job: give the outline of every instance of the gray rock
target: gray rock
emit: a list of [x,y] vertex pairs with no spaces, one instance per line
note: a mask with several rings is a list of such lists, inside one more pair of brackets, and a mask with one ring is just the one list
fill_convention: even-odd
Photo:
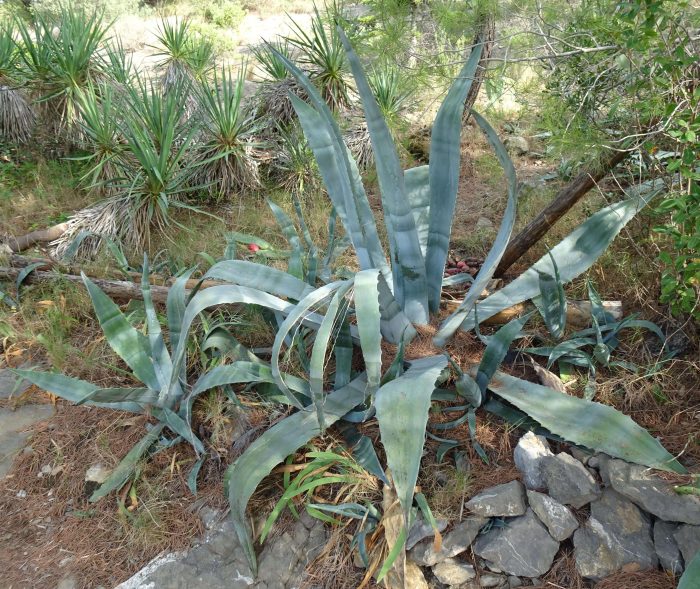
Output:
[[543,477],[548,489],[549,495],[561,503],[575,507],[580,508],[594,500],[600,495],[600,489],[595,480],[583,465],[569,454],[562,452],[553,457],[548,457],[543,460],[542,467]]
[[116,589],[188,589],[194,587],[205,587],[209,589],[246,589],[252,586],[261,589],[291,589],[298,586],[304,577],[304,571],[308,563],[316,557],[327,541],[327,536],[322,523],[304,513],[292,530],[277,537],[266,545],[259,558],[259,573],[257,579],[253,579],[242,548],[237,540],[231,520],[224,520],[189,550],[158,557],[130,579],[119,585]]
[[[22,394],[30,387],[31,383],[24,379],[18,378],[14,373],[7,369],[0,369],[0,399],[6,399],[12,397],[16,397]],[[29,364],[24,364],[19,368],[30,368]]]
[[66,577],[61,580],[56,587],[56,589],[79,589],[79,584],[75,577],[69,576],[71,577]]
[[489,532],[478,537],[473,546],[473,550],[476,554],[506,573],[511,575],[532,577],[544,574],[548,571],[559,548],[559,543],[553,539],[531,509],[527,509],[525,515],[511,519],[504,527],[492,528]]
[[569,447],[569,451],[574,458],[582,463],[587,466],[589,461],[592,456],[591,452],[585,449],[577,447],[573,445]]
[[538,436],[531,432],[528,432],[521,437],[514,451],[514,461],[516,466],[521,473],[524,485],[529,489],[541,489],[545,488],[545,483],[541,469],[542,463],[544,458],[553,455],[546,440],[543,436]]
[[508,585],[509,589],[515,589],[522,586],[523,582],[522,581],[519,577],[515,576],[509,576],[507,580],[508,580]]
[[480,586],[484,588],[490,588],[494,587],[498,588],[507,586],[507,577],[500,575],[495,575],[487,574],[480,576],[479,581]]
[[693,495],[680,495],[674,492],[671,484],[656,476],[645,467],[614,459],[610,459],[601,462],[601,475],[615,490],[635,503],[641,508],[662,520],[686,523],[700,526],[700,497]]
[[626,565],[633,564],[642,569],[656,568],[658,561],[652,539],[651,523],[648,517],[635,505],[611,489],[606,488],[599,500],[591,503],[591,516],[584,526],[575,531],[573,542],[577,570],[585,578],[599,580],[614,573]]
[[484,517],[510,517],[523,515],[526,510],[525,491],[522,484],[516,480],[489,488],[484,490],[469,501],[465,505],[471,512]]
[[89,467],[85,475],[85,481],[100,484],[104,483],[110,474],[112,470],[105,468],[102,464],[98,463]]
[[[419,542],[427,538],[432,538],[434,535],[434,531],[431,525],[424,521],[422,517],[417,517],[410,530],[405,545],[406,550],[410,550]],[[438,531],[442,533],[446,529],[448,522],[445,520],[436,520]]]
[[508,150],[517,155],[524,155],[528,153],[530,149],[529,143],[525,137],[519,136],[510,136],[504,139],[504,145]]
[[683,559],[678,544],[673,535],[679,528],[677,524],[657,520],[654,525],[653,532],[654,546],[662,568],[675,574],[680,574],[683,570]]
[[472,543],[483,526],[487,523],[488,519],[478,516],[470,516],[456,526],[444,536],[440,552],[435,552],[432,540],[425,540],[416,545],[407,555],[412,561],[421,566],[432,566],[447,559],[455,556],[466,550]]
[[686,566],[691,562],[694,557],[700,550],[700,526],[687,525],[680,525],[673,535],[677,543]]
[[50,405],[35,405],[29,404],[20,406],[13,410],[8,407],[0,407],[0,479],[4,478],[10,469],[15,455],[22,450],[30,437],[29,429],[36,423],[47,419],[53,415],[55,409]]
[[467,563],[449,558],[433,566],[432,571],[435,576],[441,583],[451,586],[460,585],[476,577],[476,573],[473,566]]
[[546,526],[550,534],[555,540],[562,541],[570,537],[579,526],[578,522],[572,513],[570,509],[548,496],[544,494],[528,490],[527,495],[530,506],[538,517]]
[[476,226],[477,229],[488,229],[486,230],[494,229],[494,223],[489,219],[485,217],[482,216],[477,219]]

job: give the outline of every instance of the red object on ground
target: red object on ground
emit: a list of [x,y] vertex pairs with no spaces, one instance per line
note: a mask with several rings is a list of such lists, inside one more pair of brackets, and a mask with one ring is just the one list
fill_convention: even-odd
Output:
[[256,252],[260,250],[260,246],[254,243],[249,243],[247,247],[248,247],[248,250],[255,253]]

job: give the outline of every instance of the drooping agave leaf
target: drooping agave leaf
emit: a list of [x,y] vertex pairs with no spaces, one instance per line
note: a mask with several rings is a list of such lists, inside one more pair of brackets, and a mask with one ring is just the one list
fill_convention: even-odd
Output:
[[407,198],[404,183],[404,175],[390,130],[377,104],[359,60],[346,37],[339,28],[339,34],[345,49],[362,103],[374,153],[387,233],[389,238],[394,294],[399,304],[413,323],[424,324],[428,322],[428,311],[426,283],[426,269],[410,204]]
[[566,326],[567,310],[567,302],[556,261],[552,258],[551,260],[554,271],[554,275],[548,273],[543,271],[539,273],[539,278],[540,296],[533,298],[532,301],[535,305],[540,313],[548,329],[554,338],[558,340],[562,338]]
[[404,338],[408,343],[417,333],[414,327],[394,297],[383,275],[380,273],[378,285],[381,320],[380,327],[382,336],[390,343],[396,344]]
[[[310,390],[313,403],[316,410],[321,431],[325,431],[325,423],[323,415],[324,391],[324,377],[327,351],[330,339],[336,325],[338,312],[346,294],[353,284],[349,282],[336,291],[331,301],[315,338],[311,354],[309,375],[310,379]],[[345,321],[342,316],[340,322]]]
[[349,325],[346,321],[341,324],[339,329],[335,344],[335,368],[334,389],[337,390],[345,386],[350,383],[352,375],[352,368],[353,344]]
[[[193,387],[188,399],[189,400],[212,388],[228,384],[246,383],[275,382],[270,366],[260,362],[238,361],[231,364],[218,366],[202,374]],[[287,374],[283,374],[284,378],[290,389],[309,397],[309,385],[304,379]]]
[[520,318],[513,319],[508,323],[500,328],[494,335],[490,337],[477,370],[476,381],[482,394],[482,398],[486,391],[489,382],[503,361],[509,350],[511,344],[521,331],[532,315],[532,312]]
[[204,352],[211,350],[217,350],[219,355],[225,356],[233,361],[237,361],[241,360],[260,363],[262,360],[241,343],[232,335],[230,331],[221,325],[217,325],[206,334],[201,343],[201,350]]
[[678,589],[697,589],[700,585],[700,551],[698,551],[687,566],[679,581]]
[[430,213],[430,200],[429,165],[424,165],[409,169],[404,171],[404,182],[406,197],[410,205],[423,257],[426,256],[429,231]]
[[380,310],[378,290],[379,270],[371,269],[357,273],[354,280],[355,292],[354,298],[358,329],[360,336],[360,344],[367,373],[369,392],[373,396],[379,387],[381,378],[381,349]]
[[272,347],[271,358],[271,367],[275,382],[281,391],[288,396],[290,402],[300,409],[303,408],[296,397],[292,394],[284,380],[280,368],[280,357],[281,351],[287,337],[292,330],[296,328],[301,320],[305,316],[315,307],[331,296],[337,291],[347,285],[347,281],[337,281],[327,285],[323,286],[315,290],[305,297],[294,307],[281,324],[277,333]]
[[88,405],[113,409],[117,409],[137,413],[143,413],[143,406],[138,403],[126,400],[117,402],[99,402],[91,400],[85,401],[92,394],[103,389],[94,384],[74,378],[66,376],[62,374],[22,369],[14,369],[13,372],[19,376],[31,382],[38,387],[73,403],[84,403]]
[[21,269],[17,276],[15,284],[17,295],[17,300],[19,303],[20,297],[20,290],[22,285],[28,276],[38,268],[43,266],[45,264],[41,262],[34,262]]
[[[493,244],[482,265],[464,300],[457,309],[441,326],[440,330],[434,339],[435,344],[442,347],[451,336],[457,331],[464,320],[473,310],[474,306],[491,279],[501,259],[509,241],[515,221],[518,195],[518,186],[515,168],[504,146],[493,129],[484,118],[472,110],[472,117],[485,134],[495,153],[504,171],[508,187],[508,198],[502,221]],[[442,274],[444,267],[444,259],[442,259],[438,288],[442,283]],[[481,318],[481,307],[478,314]],[[429,245],[428,257],[431,250]]]
[[121,403],[130,402],[137,403],[142,407],[146,405],[155,405],[158,401],[158,392],[144,387],[138,388],[97,388],[93,391],[74,403],[77,405],[103,403],[106,405],[116,403]]
[[379,461],[371,439],[365,435],[361,434],[355,425],[347,422],[341,422],[340,427],[341,433],[350,451],[357,462],[360,465],[368,472],[373,475],[386,484],[390,484],[388,479]]
[[315,286],[319,263],[318,254],[318,250],[312,238],[304,217],[300,201],[297,195],[292,193],[292,200],[295,212],[307,250],[307,270],[305,278],[306,282],[312,286]]
[[205,450],[202,443],[193,432],[188,422],[175,412],[165,407],[161,408],[152,408],[153,415],[158,418],[160,422],[166,425],[174,432],[191,444],[198,456],[204,454]]
[[135,376],[152,390],[161,390],[151,359],[150,346],[148,340],[131,325],[114,302],[82,272],[81,275],[92,301],[95,312],[109,345],[125,362],[132,370]]
[[415,360],[404,374],[381,387],[377,392],[375,403],[382,443],[386,451],[387,461],[404,514],[407,523],[413,501],[413,495],[422,456],[431,398],[435,383],[440,374],[447,364],[447,357],[440,355]]
[[[559,269],[562,282],[567,283],[591,267],[621,230],[648,201],[648,197],[640,196],[615,203],[600,210],[583,223],[552,249],[551,253]],[[483,322],[501,311],[537,296],[539,288],[539,271],[553,273],[552,263],[549,255],[545,255],[529,269],[502,289],[488,297],[479,303],[479,322]],[[475,317],[472,311],[465,319],[461,328],[467,331],[474,327]]]
[[573,397],[550,388],[514,377],[498,371],[489,383],[489,389],[534,419],[551,432],[575,444],[625,460],[666,471],[685,473],[686,469],[653,437],[629,417],[609,406]]
[[90,502],[95,502],[111,492],[120,488],[125,484],[142,458],[158,439],[165,425],[162,423],[153,426],[141,440],[137,442],[122,460],[116,468],[99,488],[93,492],[89,499]]
[[[247,524],[246,509],[248,501],[259,484],[271,471],[276,465],[282,463],[286,457],[320,433],[320,429],[316,412],[300,411],[280,421],[255,440],[241,456],[228,467],[224,480],[225,490],[231,509],[231,514],[237,535],[247,557],[253,573],[257,575],[257,564],[251,535]],[[331,425],[355,406],[363,402],[366,396],[366,379],[362,375],[346,386],[328,395],[324,406],[327,425]]]
[[314,291],[311,286],[297,277],[272,267],[243,260],[229,260],[219,262],[210,268],[203,279],[216,279],[251,288],[257,289],[279,297],[284,297],[298,301]]
[[268,204],[276,218],[277,222],[281,229],[290,246],[292,251],[289,262],[288,269],[289,274],[301,280],[304,274],[303,267],[301,242],[298,234],[290,217],[275,203],[268,199]]
[[472,49],[470,56],[459,75],[451,87],[437,114],[432,130],[429,161],[430,211],[428,244],[425,262],[429,295],[430,312],[436,312],[440,308],[441,284],[447,256],[459,180],[461,147],[460,139],[464,104],[476,72],[483,49],[483,45],[479,44]]

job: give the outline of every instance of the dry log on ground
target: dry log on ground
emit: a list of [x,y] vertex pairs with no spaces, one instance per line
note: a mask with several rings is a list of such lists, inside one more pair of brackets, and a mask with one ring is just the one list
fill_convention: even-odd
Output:
[[9,236],[4,240],[6,244],[12,252],[17,253],[25,250],[37,243],[47,243],[59,238],[69,228],[69,222],[65,222],[42,230],[38,230],[22,236],[17,237]]
[[494,277],[500,277],[521,257],[544,236],[551,227],[565,214],[591,189],[628,155],[626,151],[613,152],[603,161],[593,169],[587,169],[583,171],[557,193],[553,201],[517,235],[511,239],[495,272]]

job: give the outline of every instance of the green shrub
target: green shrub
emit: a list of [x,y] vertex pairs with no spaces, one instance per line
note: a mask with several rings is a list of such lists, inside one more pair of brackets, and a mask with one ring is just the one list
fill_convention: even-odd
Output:
[[236,0],[221,0],[217,2],[213,2],[204,8],[204,18],[206,22],[211,23],[220,28],[237,29],[246,14],[246,10]]

